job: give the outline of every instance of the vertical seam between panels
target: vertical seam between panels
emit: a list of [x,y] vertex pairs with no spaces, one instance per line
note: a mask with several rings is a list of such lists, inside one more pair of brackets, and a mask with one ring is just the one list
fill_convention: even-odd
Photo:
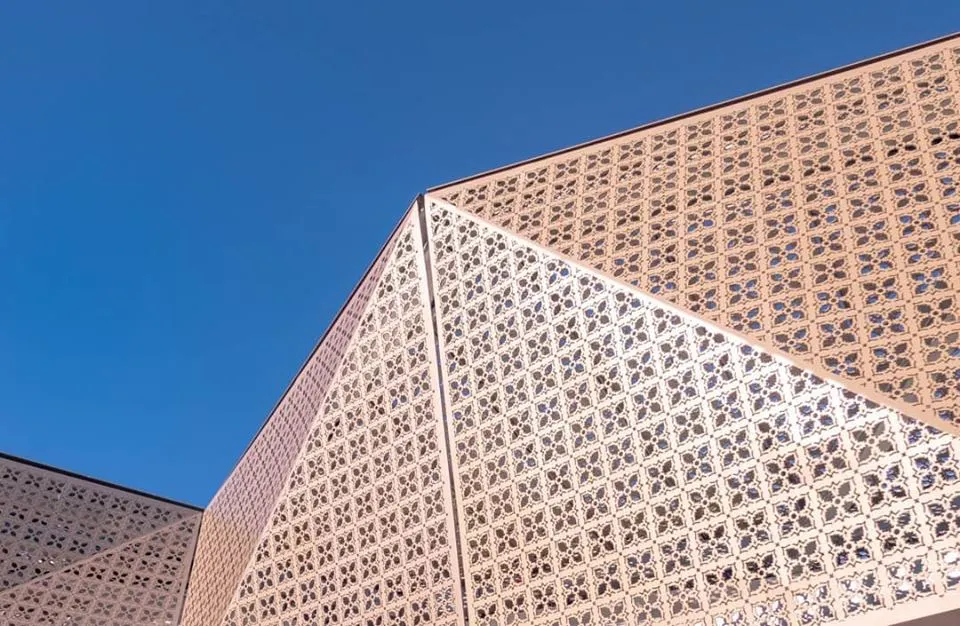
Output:
[[199,543],[200,532],[204,522],[204,518],[203,511],[200,511],[196,530],[192,539],[192,544],[190,552],[191,557],[190,566],[187,572],[180,600],[179,611],[177,617],[176,624],[182,624],[186,608],[186,604],[192,578],[193,571],[196,564],[197,551]]
[[960,426],[941,420],[922,407],[884,396],[872,388],[855,380],[839,376],[816,364],[804,361],[765,340],[752,337],[721,322],[712,320],[679,304],[673,303],[663,297],[592,266],[588,263],[533,240],[526,236],[516,233],[440,198],[431,195],[431,200],[449,211],[492,231],[553,257],[587,274],[616,285],[652,302],[657,306],[714,331],[723,333],[735,338],[743,344],[770,354],[780,362],[803,371],[820,379],[827,380],[845,390],[861,396],[869,401],[897,412],[910,419],[923,423],[940,431],[960,436]]
[[440,417],[443,431],[442,444],[446,459],[447,478],[450,493],[456,563],[460,590],[461,612],[465,625],[469,625],[466,582],[464,567],[464,555],[461,543],[461,535],[459,515],[459,508],[455,486],[453,458],[449,428],[440,342],[430,254],[430,241],[426,213],[425,195],[421,194],[416,198],[417,214],[423,246],[421,252],[425,270],[424,274],[427,294],[430,323],[432,327],[435,364],[440,405]]

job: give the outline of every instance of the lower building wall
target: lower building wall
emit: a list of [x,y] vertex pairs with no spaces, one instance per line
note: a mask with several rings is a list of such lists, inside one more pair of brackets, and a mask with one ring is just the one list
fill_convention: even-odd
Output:
[[81,626],[168,626],[179,621],[201,516],[199,510],[3,455],[0,459],[0,623],[4,626],[74,625]]

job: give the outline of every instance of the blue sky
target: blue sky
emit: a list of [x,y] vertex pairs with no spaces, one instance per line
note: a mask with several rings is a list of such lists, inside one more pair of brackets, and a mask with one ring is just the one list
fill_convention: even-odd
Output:
[[200,505],[207,503],[414,195],[429,186],[946,34],[960,24],[960,3],[940,2],[537,2],[51,2],[3,2],[0,18],[0,450]]

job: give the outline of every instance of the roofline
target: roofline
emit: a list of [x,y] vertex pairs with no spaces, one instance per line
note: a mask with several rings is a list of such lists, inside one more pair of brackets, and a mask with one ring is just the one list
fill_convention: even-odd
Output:
[[768,95],[898,56],[906,54],[949,41],[960,37],[960,30],[937,38],[865,59],[832,69],[709,105],[676,115],[651,122],[629,129],[522,160],[428,188],[427,193],[439,191],[447,188],[494,175],[537,162],[636,133],[672,123],[698,115]]
[[218,496],[261,434],[295,384],[298,379],[307,367],[339,320],[356,294],[380,259],[406,219],[423,195],[418,194],[403,213],[387,237],[377,253],[353,288],[312,349],[269,412],[228,473],[225,479],[211,498],[210,503]]
[[0,460],[6,460],[38,469],[109,488],[156,501],[178,506],[198,512],[203,512],[205,508],[175,500],[103,480],[20,457],[0,451]]

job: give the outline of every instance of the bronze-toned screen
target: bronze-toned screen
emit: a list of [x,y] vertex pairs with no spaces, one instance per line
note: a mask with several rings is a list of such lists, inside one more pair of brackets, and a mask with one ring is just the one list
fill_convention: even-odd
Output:
[[184,626],[204,626],[221,623],[231,598],[238,587],[244,568],[253,554],[260,537],[269,521],[297,454],[343,356],[346,345],[352,337],[359,319],[376,285],[392,244],[392,239],[378,257],[276,407],[204,512],[195,562],[185,606],[183,622]]
[[[891,624],[960,607],[960,421],[956,418],[960,373],[956,294],[960,268],[960,209],[954,196],[960,169],[960,118],[955,107],[960,46],[947,40],[440,188],[405,217],[363,288],[340,347],[298,418],[296,433],[275,444],[265,430],[238,469],[213,504],[244,516],[245,491],[267,485],[241,534],[213,532],[196,568],[187,608],[205,605],[209,571],[219,571],[213,609],[191,625],[434,624],[585,626],[615,624],[804,626],[818,624]],[[242,550],[221,542],[242,535]]]
[[268,524],[231,600],[223,624],[229,626],[252,624],[462,624],[458,566],[454,549],[453,529],[434,359],[435,355],[419,223],[414,213],[402,223],[378,280],[306,438]]

